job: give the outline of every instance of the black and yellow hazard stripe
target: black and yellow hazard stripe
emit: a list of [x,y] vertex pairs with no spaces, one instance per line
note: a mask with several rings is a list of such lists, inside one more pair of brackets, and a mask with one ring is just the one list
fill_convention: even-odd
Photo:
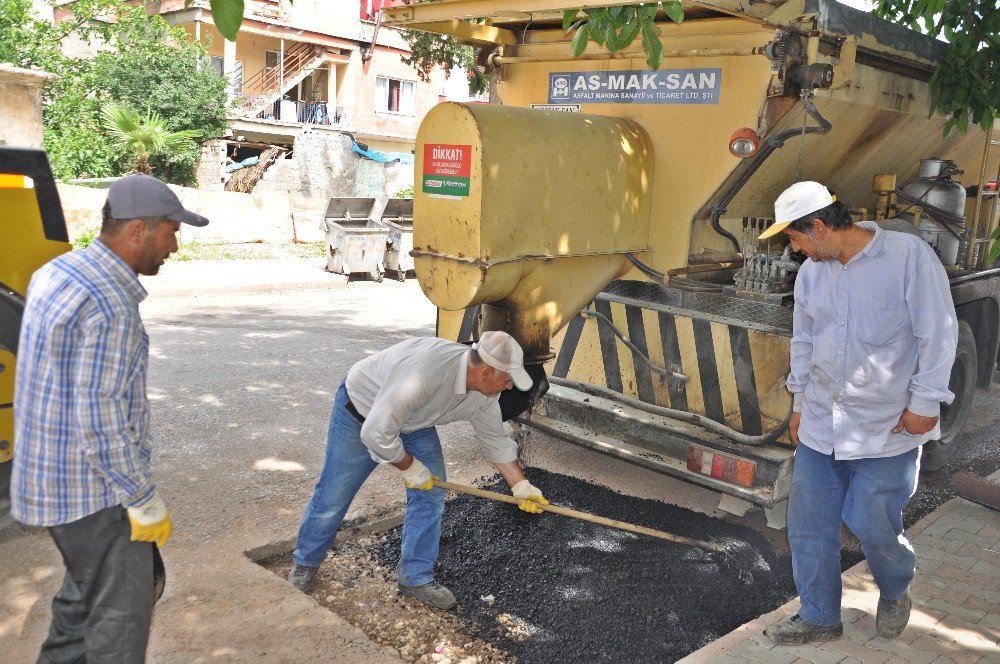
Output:
[[[637,349],[632,350],[616,336],[612,328],[595,317],[575,316],[553,340],[554,359],[546,368],[551,375],[601,386],[652,404],[700,414],[753,436],[765,433],[786,417],[791,398],[784,386],[789,366],[789,338],[785,335],[751,329],[739,322],[713,320],[688,311],[668,307],[648,308],[629,303],[618,302],[602,295],[590,307],[610,320]],[[461,342],[471,341],[477,333],[479,307],[471,307],[463,311],[438,311],[437,336]],[[686,381],[668,380],[649,369],[637,355],[637,350],[656,366],[688,376]]]
[[[736,322],[722,322],[700,317],[691,312],[651,309],[599,297],[592,305],[593,309],[608,318],[629,340],[636,350],[629,348],[600,318],[577,316],[554,341],[556,356],[551,369],[553,375],[605,387],[648,403],[700,414],[751,435],[760,435],[785,418],[791,398],[783,388],[788,369],[788,337],[750,329]],[[645,355],[653,364],[687,376],[687,381],[670,380],[649,369],[637,353]]]

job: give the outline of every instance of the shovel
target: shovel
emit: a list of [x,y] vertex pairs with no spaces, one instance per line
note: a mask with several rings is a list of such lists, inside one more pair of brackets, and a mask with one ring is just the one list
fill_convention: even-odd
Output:
[[[721,546],[713,543],[693,539],[646,527],[604,517],[551,504],[547,505],[536,504],[541,510],[585,521],[649,536],[681,544],[698,547],[713,552],[725,554],[728,552]],[[434,485],[454,492],[467,494],[511,504],[518,505],[522,500],[511,495],[475,488],[440,480],[435,478]]]

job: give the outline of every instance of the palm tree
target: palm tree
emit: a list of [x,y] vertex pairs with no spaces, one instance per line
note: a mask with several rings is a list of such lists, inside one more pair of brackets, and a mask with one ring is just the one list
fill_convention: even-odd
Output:
[[190,146],[194,139],[201,137],[201,132],[194,130],[169,131],[166,123],[159,115],[152,111],[147,111],[145,117],[128,107],[114,102],[107,102],[102,109],[102,126],[111,136],[116,148],[133,154],[136,159],[134,171],[147,174],[152,172],[147,160],[152,155],[182,151]]

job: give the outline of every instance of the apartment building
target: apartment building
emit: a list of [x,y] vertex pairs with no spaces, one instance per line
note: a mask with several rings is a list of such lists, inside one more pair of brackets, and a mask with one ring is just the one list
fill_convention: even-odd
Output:
[[406,43],[396,30],[379,25],[379,11],[383,5],[403,4],[401,0],[248,0],[243,23],[235,42],[224,39],[215,27],[207,0],[165,0],[146,5],[174,25],[182,25],[191,37],[204,43],[218,72],[228,77],[235,105],[232,121],[233,130],[247,139],[266,142],[286,140],[301,133],[302,125],[345,129],[374,149],[393,151],[411,150],[420,119],[430,108],[442,100],[446,82],[443,72],[435,70],[429,82],[420,81],[414,69],[400,61],[408,52]]

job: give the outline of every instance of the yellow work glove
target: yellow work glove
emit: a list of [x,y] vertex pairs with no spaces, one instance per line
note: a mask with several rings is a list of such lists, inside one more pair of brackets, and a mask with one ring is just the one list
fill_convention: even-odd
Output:
[[155,542],[158,547],[162,548],[168,540],[172,531],[172,526],[169,513],[164,503],[155,492],[150,500],[138,507],[128,507],[127,511],[131,528],[131,541]]
[[426,491],[430,490],[434,488],[433,482],[434,478],[428,469],[424,464],[414,457],[412,463],[409,468],[400,471],[408,488]]
[[521,510],[529,513],[538,514],[544,512],[539,505],[548,505],[549,501],[545,498],[540,490],[525,479],[512,486],[512,494],[521,501],[518,506]]

